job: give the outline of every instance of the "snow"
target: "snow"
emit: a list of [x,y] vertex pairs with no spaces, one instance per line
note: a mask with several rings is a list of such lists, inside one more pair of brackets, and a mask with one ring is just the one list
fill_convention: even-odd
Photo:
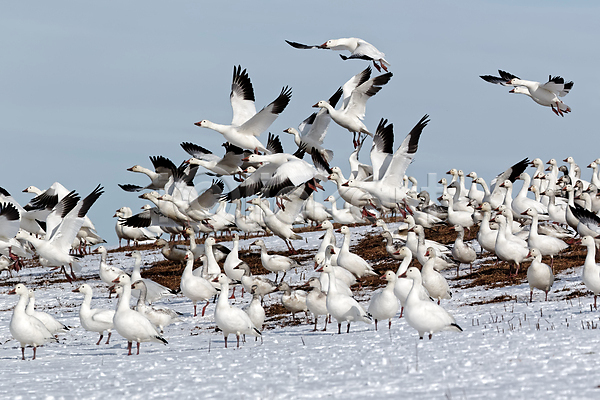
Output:
[[[185,314],[182,321],[166,328],[164,336],[170,344],[142,343],[140,356],[127,356],[127,342],[114,331],[110,345],[94,345],[99,336],[80,327],[78,310],[83,296],[71,290],[84,281],[94,288],[93,307],[114,308],[116,300],[107,298],[106,285],[98,279],[99,255],[90,255],[82,259],[83,279],[75,284],[48,284],[46,268],[28,268],[8,281],[4,294],[19,281],[36,289],[37,308],[50,313],[72,328],[69,333],[60,335],[60,344],[51,343],[38,349],[36,360],[31,361],[32,349],[26,349],[26,361],[22,361],[19,345],[11,336],[8,327],[17,296],[0,295],[0,350],[3,396],[14,398],[94,398],[107,397],[150,398],[189,397],[225,399],[386,398],[506,399],[513,398],[591,399],[600,396],[600,359],[596,353],[600,341],[598,312],[591,310],[593,296],[564,300],[566,292],[584,289],[577,271],[568,270],[558,276],[547,302],[543,302],[543,292],[534,292],[534,302],[529,303],[529,287],[525,282],[514,286],[490,289],[480,288],[454,289],[452,299],[441,304],[455,317],[463,332],[443,332],[434,335],[432,340],[418,340],[418,334],[402,319],[395,318],[389,331],[385,322],[376,333],[373,325],[353,323],[349,334],[338,335],[335,324],[329,324],[327,332],[312,332],[312,323],[282,327],[280,320],[268,322],[269,328],[263,332],[263,343],[250,338],[237,350],[234,337],[230,335],[229,348],[224,348],[223,335],[214,331],[214,304],[210,303],[205,317],[192,317],[192,303],[180,294],[160,303]],[[302,269],[286,275],[294,285],[314,274],[311,262],[305,261]],[[307,241],[294,243],[297,248],[316,250],[321,232],[302,233]],[[108,262],[131,271],[134,261],[120,253],[110,253]],[[269,249],[284,250],[281,239],[268,237],[265,241]],[[146,263],[163,257],[155,250],[142,252]],[[499,296],[510,296],[517,301],[476,304]],[[367,307],[371,293],[359,290],[355,297]],[[352,228],[354,241],[373,228]],[[248,294],[233,301],[240,307],[252,298]],[[280,294],[273,294],[266,303],[279,301]],[[241,240],[241,248],[247,248],[251,240]],[[444,272],[453,277],[455,270]]]

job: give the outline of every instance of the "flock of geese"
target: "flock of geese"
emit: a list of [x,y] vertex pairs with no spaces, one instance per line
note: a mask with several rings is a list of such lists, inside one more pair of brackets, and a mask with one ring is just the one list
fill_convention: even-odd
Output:
[[[509,263],[514,277],[524,260],[532,260],[527,272],[532,301],[534,288],[548,293],[552,287],[554,259],[577,234],[588,250],[582,280],[595,296],[600,293],[600,268],[595,262],[595,247],[600,239],[599,159],[588,165],[593,171],[591,181],[582,180],[581,169],[570,156],[562,167],[552,158],[547,169],[541,159],[519,161],[488,183],[474,172],[465,175],[461,169],[448,170],[451,180],[442,179],[443,193],[436,203],[425,191],[417,192],[417,180],[405,174],[418,148],[419,139],[429,122],[429,115],[423,116],[395,149],[393,124],[382,118],[374,130],[364,125],[367,101],[383,89],[393,76],[384,54],[362,39],[344,37],[313,46],[287,41],[293,48],[345,50],[351,53],[341,59],[368,59],[381,74],[373,78],[370,66],[346,81],[332,96],[313,105],[318,109],[298,125],[283,132],[293,135],[297,150],[286,154],[277,135],[269,134],[265,145],[259,138],[288,106],[293,92],[287,85],[271,103],[256,112],[254,89],[246,69],[234,66],[230,97],[233,114],[231,124],[220,124],[204,119],[194,124],[221,134],[225,140],[223,157],[189,141],[180,145],[191,157],[178,166],[163,156],[150,157],[153,169],[135,165],[128,170],[146,175],[151,181],[144,186],[125,184],[118,186],[152,203],[135,215],[127,205],[116,211],[118,245],[156,239],[165,258],[185,263],[180,285],[181,294],[191,300],[196,318],[198,303],[203,304],[202,317],[215,296],[214,321],[226,340],[231,333],[239,340],[246,335],[261,336],[265,318],[263,296],[281,290],[281,303],[292,313],[311,312],[317,330],[318,317],[334,318],[341,334],[341,323],[366,322],[390,321],[399,313],[421,337],[441,331],[463,331],[440,303],[451,297],[450,286],[440,270],[472,264],[486,251]],[[0,194],[0,267],[9,271],[19,268],[22,258],[38,257],[42,266],[61,268],[69,282],[77,279],[77,259],[86,246],[104,243],[85,214],[104,191],[100,186],[84,199],[57,183],[46,190],[25,189],[37,195],[23,208],[3,188]],[[135,265],[131,275],[107,263],[107,249],[101,245],[93,251],[100,254],[99,278],[119,294],[117,309],[91,308],[92,287],[85,283],[74,290],[85,296],[79,310],[82,328],[101,334],[97,344],[114,330],[127,340],[131,356],[132,344],[150,341],[167,344],[163,328],[182,318],[179,313],[154,303],[176,292],[141,276],[142,254],[136,250],[131,253]],[[293,241],[304,238],[293,230],[297,223],[315,223],[325,232],[313,260],[319,274],[295,290],[284,280],[287,272],[301,266],[290,257],[270,253],[262,238],[251,244],[260,250],[262,267],[276,276],[274,281],[253,273],[239,254],[239,235],[272,234],[282,239],[291,253],[295,252]],[[369,262],[350,250],[351,232],[348,225],[370,222],[380,227],[388,255],[401,262],[397,270],[383,273],[384,287],[374,292],[366,308],[354,298],[351,287],[367,276],[378,276]],[[20,282],[10,293],[20,295],[9,329],[21,346],[23,359],[25,346],[39,347],[69,329],[46,313],[34,310],[34,293]],[[512,93],[523,93],[562,116],[572,110],[557,98],[566,95],[574,84],[552,76],[546,84],[522,80],[502,70],[499,77],[481,76],[489,82],[513,87]],[[335,154],[323,144],[331,121],[353,134],[354,151],[349,155],[350,175],[345,177],[340,167],[330,165]],[[426,229],[448,223],[456,232],[456,241],[449,247],[425,238]],[[240,285],[254,297],[244,310],[230,304],[229,287]],[[313,197],[326,179],[336,183],[338,196],[328,196],[329,209]],[[198,193],[194,181],[200,168],[213,178],[204,191]],[[389,229],[383,218],[391,213],[402,215],[405,222],[396,232]],[[215,233],[235,230],[232,249],[216,242]],[[372,137],[369,165],[359,161],[359,154],[367,137]],[[165,234],[186,236],[188,247],[158,238]],[[476,241],[466,243],[464,230],[479,225]],[[225,194],[224,176],[232,178],[238,185]],[[338,246],[333,223],[341,224],[342,243]],[[524,182],[517,195],[512,192],[516,179]],[[229,203],[235,206],[234,215],[226,211]],[[130,306],[131,297],[138,298],[134,310]],[[345,203],[341,209],[335,204],[340,197]],[[529,165],[536,169],[531,175],[525,172]],[[550,265],[543,263],[541,257],[550,257]],[[469,190],[466,186],[466,177],[472,180]]]

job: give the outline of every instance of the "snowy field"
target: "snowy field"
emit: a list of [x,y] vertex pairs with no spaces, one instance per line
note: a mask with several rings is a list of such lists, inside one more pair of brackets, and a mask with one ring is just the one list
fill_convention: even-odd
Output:
[[[83,258],[83,279],[75,284],[47,284],[47,270],[28,268],[9,280],[0,297],[0,350],[3,398],[145,398],[286,399],[322,398],[513,399],[600,399],[599,312],[590,310],[593,296],[564,300],[564,294],[572,290],[583,289],[578,270],[559,275],[546,303],[542,292],[535,292],[533,303],[529,303],[529,289],[526,283],[504,288],[487,290],[480,288],[455,290],[452,299],[441,304],[455,316],[464,333],[444,332],[434,335],[433,340],[418,341],[418,334],[401,319],[395,319],[390,330],[384,322],[377,333],[372,325],[354,323],[349,334],[338,335],[335,324],[329,324],[327,332],[311,332],[312,324],[281,327],[281,320],[268,323],[262,343],[251,338],[237,350],[234,336],[230,336],[230,347],[225,349],[222,334],[214,331],[214,304],[208,305],[206,317],[192,317],[192,303],[181,295],[159,302],[185,314],[182,321],[166,328],[164,336],[170,344],[142,343],[140,356],[127,356],[127,342],[115,332],[109,345],[95,345],[98,336],[80,328],[78,309],[83,296],[72,291],[79,283],[88,282],[96,291],[91,307],[113,308],[117,300],[107,298],[106,285],[98,279],[99,255]],[[72,329],[69,333],[61,335],[59,344],[52,343],[38,349],[38,359],[31,361],[32,349],[26,349],[27,361],[22,361],[19,345],[10,335],[9,322],[18,297],[5,295],[18,281],[35,288],[37,309],[51,313]],[[108,262],[131,271],[133,260],[120,253],[109,253]],[[301,234],[308,240],[297,248],[315,249],[321,232]],[[300,271],[313,276],[312,263],[305,262],[302,270],[288,276],[292,284],[299,283]],[[517,301],[473,305],[503,295],[516,296]],[[285,250],[280,239],[266,238],[267,247],[274,250]],[[144,251],[144,263],[162,259],[158,251]],[[366,307],[371,293],[360,292],[355,295]],[[353,241],[371,227],[353,229]],[[247,304],[251,297],[240,298],[238,289],[237,305]],[[280,294],[271,294],[266,303],[279,301]],[[250,241],[240,241],[241,248],[247,248]]]

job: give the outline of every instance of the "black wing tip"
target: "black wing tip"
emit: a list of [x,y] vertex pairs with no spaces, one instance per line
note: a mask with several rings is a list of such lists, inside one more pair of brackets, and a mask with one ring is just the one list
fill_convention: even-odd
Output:
[[454,323],[453,323],[450,325],[456,328],[460,330],[458,331],[463,331],[463,330],[458,324]]
[[213,153],[209,150],[203,147],[190,142],[182,142],[180,145],[184,151],[193,156],[198,153],[211,154]]
[[0,216],[4,216],[8,221],[15,221],[20,219],[20,214],[18,210],[13,203],[8,202],[6,203],[0,203]]
[[0,194],[4,195],[5,196],[9,197],[11,196],[9,192],[5,189],[2,187],[0,187]]
[[119,187],[125,191],[130,192],[138,192],[145,188],[143,188],[143,187],[131,184],[118,184]]
[[340,99],[343,94],[343,88],[341,87],[339,87],[335,93],[329,98],[329,102],[331,106],[335,108]]
[[240,90],[243,100],[248,100],[254,102],[255,100],[254,92],[252,84],[249,76],[246,69],[242,69],[241,65],[235,66],[234,67],[232,83],[232,94],[233,92],[233,86],[238,86]]
[[275,153],[283,153],[283,149],[279,136],[271,133],[272,132],[269,132],[268,137],[267,147],[266,148],[274,154]]

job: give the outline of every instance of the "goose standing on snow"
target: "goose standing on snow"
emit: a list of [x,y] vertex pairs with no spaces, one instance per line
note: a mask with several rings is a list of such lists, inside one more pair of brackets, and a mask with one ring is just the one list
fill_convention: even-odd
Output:
[[95,308],[91,309],[91,302],[93,294],[92,288],[88,284],[84,284],[72,291],[84,294],[84,299],[80,307],[79,315],[81,324],[85,330],[99,333],[100,336],[96,345],[99,345],[103,337],[104,330],[108,332],[107,340],[105,344],[109,344],[110,339],[114,326],[113,321],[115,310]]
[[378,71],[382,69],[387,70],[387,66],[391,65],[385,58],[385,54],[377,49],[375,46],[359,38],[341,38],[339,39],[331,39],[320,45],[306,45],[299,43],[286,40],[288,44],[295,48],[302,49],[310,49],[314,48],[323,49],[329,49],[338,51],[342,51],[346,50],[350,52],[351,56],[339,55],[343,60],[352,59],[358,59],[371,60]]
[[531,248],[527,257],[535,257],[527,271],[527,278],[530,288],[530,302],[532,302],[534,288],[545,292],[545,299],[547,302],[548,293],[553,284],[554,278],[551,267],[544,263],[542,263],[542,254],[537,248]]
[[552,236],[538,234],[538,212],[533,208],[527,208],[521,215],[527,215],[532,217],[532,221],[529,232],[528,241],[528,245],[530,249],[536,249],[543,256],[551,256],[551,268],[553,268],[553,257],[569,246],[564,241]]
[[307,294],[304,290],[292,290],[290,286],[285,282],[281,282],[278,286],[278,290],[284,292],[281,299],[281,302],[285,308],[291,312],[293,320],[295,320],[295,313],[304,311],[304,312],[308,311],[306,302]]
[[[145,298],[148,303],[151,304],[165,296],[170,295],[177,294],[177,292],[162,285],[150,279],[142,278],[140,269],[142,258],[140,251],[134,250],[129,254],[134,260],[134,267],[131,276],[132,283],[141,280],[142,280],[146,289],[146,294]],[[131,291],[135,298],[139,298],[140,291]]]
[[40,320],[26,313],[26,306],[29,300],[29,290],[25,285],[18,283],[15,288],[8,292],[8,294],[18,294],[20,297],[13,311],[9,327],[11,334],[15,340],[20,343],[22,352],[22,360],[25,360],[25,346],[29,345],[33,347],[33,359],[36,359],[36,350],[38,346],[41,346],[51,341],[59,342]]
[[439,305],[442,299],[449,299],[452,297],[447,280],[438,272],[434,269],[436,254],[434,248],[428,248],[426,255],[428,259],[423,266],[421,271],[422,277],[422,283],[425,288],[431,297],[438,300]]
[[261,333],[253,323],[248,314],[241,309],[229,304],[228,297],[228,293],[229,285],[231,281],[225,274],[221,273],[214,280],[221,285],[221,291],[218,298],[214,316],[216,324],[223,333],[225,345],[227,349],[227,339],[229,334],[235,334],[237,339],[237,348],[239,344],[240,335],[244,335],[248,334],[258,337],[262,337]]
[[[393,74],[389,72],[379,76],[369,79],[371,72],[371,68],[369,67],[352,78],[343,85],[344,97],[342,107],[337,111],[327,100],[321,100],[312,107],[325,108],[329,113],[333,121],[354,134],[353,144],[356,148],[360,140],[361,134],[373,135],[363,123],[366,110],[366,104],[368,99],[378,93],[384,85],[388,83]],[[358,140],[355,136],[359,134]]]
[[49,314],[48,313],[35,310],[35,294],[33,289],[29,289],[29,303],[27,304],[26,313],[31,316],[35,317],[43,323],[51,334],[64,333],[68,332],[69,328]]
[[211,121],[205,120],[195,123],[196,126],[208,128],[216,131],[223,135],[227,142],[244,149],[254,150],[266,152],[267,150],[258,139],[258,136],[267,129],[287,106],[291,98],[291,89],[287,87],[283,88],[279,96],[271,103],[257,113],[255,106],[255,100],[253,87],[250,79],[245,69],[243,70],[239,66],[234,68],[230,97],[233,114],[231,125],[224,125],[212,123]]
[[543,84],[539,82],[523,80],[505,71],[498,70],[500,77],[486,75],[480,77],[486,81],[491,83],[515,87],[509,92],[524,94],[532,98],[537,103],[543,106],[551,107],[552,111],[557,115],[563,116],[571,111],[570,107],[563,103],[558,97],[564,97],[573,88],[573,81],[565,82],[564,78],[557,76],[549,76],[549,81]]
[[388,328],[391,329],[392,318],[395,316],[399,308],[398,299],[394,293],[395,283],[396,285],[397,277],[392,271],[387,271],[380,279],[387,281],[386,286],[373,294],[367,311],[375,321],[375,328],[377,331],[377,323],[382,320],[389,319]]
[[313,332],[317,330],[317,325],[319,315],[325,315],[325,322],[324,327],[322,331],[326,331],[328,318],[328,313],[326,305],[326,293],[321,292],[321,283],[319,279],[315,277],[311,277],[305,285],[309,287],[308,293],[306,297],[306,304],[308,311],[312,313],[315,321]]
[[118,286],[122,286],[123,291],[119,298],[113,320],[114,326],[118,333],[128,341],[128,355],[132,355],[132,342],[136,340],[137,346],[137,353],[139,356],[140,343],[149,341],[166,344],[168,343],[159,333],[149,320],[142,314],[130,308],[131,290],[131,279],[127,274],[122,274],[113,281]]
[[254,286],[254,292],[261,296],[261,301],[265,295],[277,291],[277,284],[271,280],[263,276],[256,276],[252,275],[250,268],[246,263],[242,263],[235,267],[235,269],[241,269],[244,273],[240,279],[242,285],[247,292],[251,292]]
[[298,266],[298,263],[294,260],[288,257],[280,255],[272,254],[268,254],[266,246],[262,239],[258,239],[251,244],[251,246],[256,246],[260,247],[261,255],[261,262],[263,266],[267,271],[276,273],[275,282],[277,284],[278,274],[279,272],[283,272],[283,277],[282,275],[281,282],[285,277],[287,271]]
[[456,322],[453,316],[448,313],[445,309],[431,301],[421,299],[420,294],[422,291],[422,279],[421,274],[416,267],[411,267],[400,277],[413,279],[413,285],[406,301],[405,310],[405,317],[409,325],[418,331],[420,339],[423,339],[425,333],[429,333],[429,339],[431,339],[433,334],[440,331],[462,331],[462,329]]
[[587,249],[587,253],[584,264],[581,278],[587,289],[593,292],[594,296],[594,308],[597,309],[597,297],[600,292],[600,265],[596,264],[595,260],[596,248],[594,238],[590,236],[584,236],[581,242]]
[[108,265],[106,261],[107,259],[107,250],[104,246],[100,246],[92,252],[100,254],[99,275],[100,279],[107,284],[112,286],[114,279],[126,272],[116,267]]
[[338,266],[342,267],[349,271],[356,276],[360,278],[368,275],[377,276],[377,274],[369,263],[361,257],[354,253],[350,252],[350,235],[351,237],[350,229],[346,226],[342,226],[339,231],[344,235],[344,239],[338,255],[337,262]]
[[138,301],[136,305],[136,310],[147,318],[153,325],[159,329],[160,333],[164,333],[164,328],[174,322],[180,321],[179,317],[184,315],[175,311],[165,307],[159,307],[148,305],[146,304],[147,298],[147,292],[145,280],[137,280],[132,284],[131,288],[139,292]]
[[213,285],[206,279],[200,276],[193,275],[193,271],[194,257],[192,251],[187,251],[185,257],[186,265],[182,275],[180,285],[182,294],[192,301],[194,308],[194,317],[197,317],[197,301],[206,301],[206,305],[202,308],[202,316],[203,316],[211,298],[216,295],[217,291]]
[[464,243],[464,228],[459,225],[455,225],[454,229],[457,233],[457,237],[454,244],[452,248],[452,255],[455,260],[458,261],[457,268],[457,277],[459,273],[460,264],[469,264],[470,270],[472,270],[472,263],[476,260],[477,256],[475,250],[470,246]]
[[243,309],[249,316],[253,324],[258,330],[262,332],[265,319],[265,311],[261,303],[262,299],[261,294],[256,292],[257,286],[255,285],[251,288],[250,292],[253,296],[251,302],[245,307]]
[[337,288],[337,283],[334,270],[331,265],[325,264],[323,267],[323,272],[329,274],[329,285],[327,293],[326,304],[328,312],[338,323],[338,334],[341,334],[341,325],[343,321],[347,321],[347,333],[349,333],[350,327],[350,323],[353,321],[361,321],[368,324],[372,323],[372,318],[367,314],[362,306],[353,298],[339,292]]

